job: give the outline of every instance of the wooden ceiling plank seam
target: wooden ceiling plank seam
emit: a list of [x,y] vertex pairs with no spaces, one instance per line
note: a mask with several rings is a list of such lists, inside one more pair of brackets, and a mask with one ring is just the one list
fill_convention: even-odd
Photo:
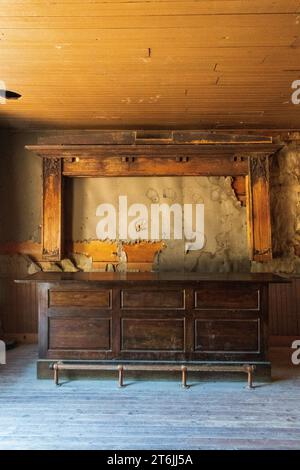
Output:
[[[89,16],[95,16],[99,10],[103,14],[119,12],[127,14],[131,12],[141,12],[146,14],[156,8],[163,12],[169,12],[171,3],[172,10],[178,13],[183,13],[187,10],[199,13],[214,14],[233,14],[231,13],[248,14],[254,13],[261,14],[270,13],[274,14],[281,13],[289,13],[298,12],[299,6],[297,0],[289,1],[274,1],[252,0],[251,2],[239,1],[204,1],[200,1],[137,1],[133,2],[123,1],[101,1],[103,2],[96,1],[90,2],[85,0],[85,14]],[[0,4],[9,4],[10,8],[5,10],[5,15],[18,13],[18,16],[24,16],[30,14],[30,16],[43,16],[47,11],[47,15],[52,16],[74,15],[81,16],[81,10],[82,2],[67,2],[63,1],[58,3],[50,4],[46,4],[42,2],[15,2],[11,0],[9,2],[1,0]]]
[[275,31],[277,27],[282,31],[291,29],[297,32],[297,14],[284,14],[242,15],[238,14],[234,15],[183,15],[173,16],[169,14],[164,16],[158,15],[148,15],[143,17],[135,16],[124,17],[115,15],[107,17],[86,17],[83,15],[77,18],[67,16],[65,17],[0,17],[0,30],[15,30],[19,29],[23,30],[48,29],[46,30],[57,29],[69,30],[74,29],[95,30],[134,29],[162,29],[166,30],[171,29],[199,29],[205,27],[209,32],[228,29],[232,35],[234,30],[251,30],[255,28],[257,31],[271,30]]

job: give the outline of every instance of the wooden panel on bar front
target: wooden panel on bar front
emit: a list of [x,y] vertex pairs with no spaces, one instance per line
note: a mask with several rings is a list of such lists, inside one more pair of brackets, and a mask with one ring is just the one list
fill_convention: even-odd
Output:
[[249,231],[250,257],[256,261],[267,261],[272,259],[272,244],[271,229],[270,206],[269,173],[269,157],[266,155],[249,156],[249,174],[247,180],[248,230]]
[[259,290],[248,286],[228,289],[225,287],[217,287],[213,289],[205,286],[197,289],[195,292],[195,309],[223,309],[230,310],[234,309],[245,310],[257,310],[260,308],[259,303]]
[[180,289],[181,290],[149,290],[143,289],[139,290],[127,289],[123,289],[121,292],[121,309],[156,309],[160,310],[165,309],[185,309],[185,291]]
[[77,318],[73,317],[67,318],[49,318],[49,349],[61,350],[68,349],[74,350],[78,349],[95,350],[109,350],[111,347],[111,320],[108,318]]
[[43,235],[42,239],[43,247],[42,255],[45,260],[57,261],[61,259],[62,253],[62,187],[61,164],[61,160],[57,158],[45,158],[43,161]]
[[127,351],[133,350],[146,351],[184,351],[184,337],[185,331],[184,327],[185,319],[161,319],[141,318],[123,318],[121,324],[121,349]]
[[246,175],[248,171],[248,166],[247,159],[241,160],[234,160],[235,157],[225,155],[223,156],[205,156],[177,157],[179,158],[172,157],[168,158],[164,157],[125,157],[121,158],[115,157],[88,158],[64,159],[63,168],[63,172],[64,176],[79,177],[121,176],[220,176],[233,175],[231,176]]
[[105,290],[82,290],[78,291],[70,290],[71,291],[63,290],[50,290],[49,295],[49,307],[74,307],[107,308],[111,308],[111,289]]
[[222,319],[210,318],[205,319],[195,319],[195,350],[199,351],[218,352],[235,352],[239,354],[243,351],[247,351],[255,353],[260,353],[259,323],[259,319],[230,319],[226,318]]
[[[38,282],[39,322],[39,357],[41,361],[57,359],[106,360],[203,361],[235,361],[242,363],[255,360],[268,366],[268,289],[270,283],[287,283],[286,279],[271,274],[231,273],[220,273],[132,272],[82,272],[68,273],[62,272],[50,273],[42,272],[28,277],[18,282],[27,283]],[[111,290],[113,302],[112,310],[81,307],[61,306],[49,307],[49,291],[58,291],[89,292]],[[218,294],[219,288],[224,290],[217,309],[194,309],[195,292],[201,293],[203,305],[209,305]],[[245,289],[252,293],[251,299],[256,301],[255,292],[261,291],[260,308],[246,310],[244,306],[249,306],[249,298],[245,297]],[[228,308],[225,288],[230,296],[232,292],[241,291],[235,295],[235,309]],[[124,298],[120,306],[122,291]]]

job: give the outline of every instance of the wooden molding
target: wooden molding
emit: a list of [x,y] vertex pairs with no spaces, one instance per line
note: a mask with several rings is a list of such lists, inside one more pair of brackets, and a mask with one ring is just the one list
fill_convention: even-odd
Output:
[[38,138],[38,145],[103,145],[166,144],[233,144],[272,144],[273,140],[272,135],[275,133],[264,135],[261,131],[258,133],[253,132],[245,134],[245,131],[230,132],[226,133],[218,131],[190,130],[105,130],[101,131],[95,130],[82,130],[78,131],[72,130],[66,130],[62,132],[59,131],[52,135],[42,136]]
[[246,175],[248,172],[248,165],[247,158],[243,161],[232,161],[232,156],[226,155],[224,156],[216,156],[213,158],[208,156],[176,157],[171,157],[167,158],[162,156],[149,158],[150,157],[131,157],[112,158],[108,157],[102,158],[83,158],[73,159],[71,162],[66,159],[63,160],[63,175],[70,177],[83,177],[128,176],[221,176],[229,175],[234,176]]
[[214,158],[217,156],[236,155],[248,155],[252,153],[261,152],[272,154],[283,146],[271,143],[264,143],[260,144],[256,143],[241,144],[240,142],[235,144],[229,143],[220,143],[216,144],[208,143],[201,143],[197,144],[193,143],[163,143],[153,144],[151,141],[147,144],[119,145],[120,144],[74,145],[27,145],[26,149],[32,151],[42,158],[96,158],[145,157],[152,158],[156,157],[165,158],[184,156],[196,156],[200,158],[207,156]]

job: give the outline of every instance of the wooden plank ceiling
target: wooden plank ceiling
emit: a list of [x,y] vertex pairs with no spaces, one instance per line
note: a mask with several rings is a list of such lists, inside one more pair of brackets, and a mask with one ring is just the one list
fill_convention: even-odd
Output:
[[28,0],[0,0],[0,80],[5,81],[7,89],[21,93],[23,98],[0,105],[0,126],[35,128],[202,128],[229,129],[238,128],[261,129],[300,129],[300,107],[291,103],[291,83],[300,78],[300,0],[83,0],[56,1]]

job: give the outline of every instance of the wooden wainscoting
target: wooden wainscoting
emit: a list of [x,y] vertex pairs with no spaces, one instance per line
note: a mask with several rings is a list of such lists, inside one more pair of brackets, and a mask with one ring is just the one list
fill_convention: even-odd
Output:
[[274,284],[270,286],[270,333],[271,337],[270,342],[271,346],[290,346],[293,339],[300,336],[300,277],[292,279],[291,284],[279,285]]
[[[38,319],[38,315],[36,301],[36,288],[34,284],[15,284],[12,279],[4,278],[0,278],[0,317],[4,332],[10,336],[12,335],[21,342],[31,342],[36,340]],[[284,344],[284,340],[279,337],[293,337],[300,336],[300,278],[294,278],[291,284],[274,285],[270,286],[270,334],[272,338],[272,344],[277,345]]]
[[36,285],[32,284],[15,284],[12,278],[6,278],[0,277],[0,317],[2,329],[5,334],[5,337],[10,338],[12,337],[16,339],[20,342],[29,342],[27,343],[37,342],[38,314],[36,298]]

